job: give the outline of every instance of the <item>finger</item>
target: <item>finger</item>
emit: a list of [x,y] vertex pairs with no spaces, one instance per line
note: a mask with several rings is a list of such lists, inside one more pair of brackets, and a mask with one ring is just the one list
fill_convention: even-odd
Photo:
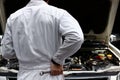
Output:
[[64,72],[57,70],[59,71],[51,71],[51,75],[53,75],[53,76],[62,74]]
[[61,73],[58,71],[51,71],[51,75],[59,75]]
[[53,76],[58,75],[57,73],[53,72],[51,72],[52,77]]

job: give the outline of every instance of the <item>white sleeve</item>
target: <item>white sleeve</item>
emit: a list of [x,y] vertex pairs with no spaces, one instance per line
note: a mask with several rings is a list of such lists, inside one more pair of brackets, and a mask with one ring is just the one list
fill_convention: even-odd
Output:
[[70,56],[74,54],[75,52],[79,50],[81,46],[84,41],[84,36],[80,26],[76,19],[71,16],[68,12],[63,13],[65,14],[60,18],[60,23],[59,27],[60,26],[59,30],[62,36],[64,36],[64,41],[62,45],[61,47],[60,45],[60,47],[56,53],[53,57],[53,60],[57,63],[63,65],[65,59]]
[[11,24],[10,26],[10,23],[8,18],[6,25],[5,33],[4,34],[3,38],[1,42],[1,52],[3,57],[9,59],[13,58],[14,56],[15,58],[15,52],[13,46],[12,36],[12,32],[10,28]]

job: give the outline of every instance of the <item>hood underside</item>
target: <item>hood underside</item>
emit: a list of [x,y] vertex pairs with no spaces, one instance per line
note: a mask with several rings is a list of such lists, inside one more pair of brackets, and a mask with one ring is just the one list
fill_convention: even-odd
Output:
[[[67,0],[61,1],[63,0],[54,0],[50,2],[52,3],[50,4],[54,4],[54,5],[59,7],[62,8],[66,9],[67,11],[77,19],[80,24],[85,36],[85,40],[90,40],[101,41],[105,41],[103,42],[107,43],[110,41],[108,41],[110,37],[112,31],[115,18],[117,10],[118,4],[119,4],[119,0],[78,0],[74,1],[70,0],[68,4],[68,1]],[[56,5],[55,3],[56,1]]]
[[[108,41],[110,37],[112,31],[115,18],[117,10],[118,4],[119,4],[119,0],[74,0],[76,1],[69,0],[69,2],[66,0],[50,0],[50,3],[48,4],[52,5],[65,9],[74,17],[77,19],[80,24],[85,36],[85,39],[99,41],[105,41],[103,42],[108,43]],[[18,9],[24,6],[25,6],[25,3],[26,5],[28,1],[25,2],[21,0],[21,2],[17,3],[17,0],[14,0],[14,2],[7,0],[4,3],[5,15],[6,16],[2,18],[8,18],[9,15],[14,12]],[[2,26],[4,22],[5,23],[4,21],[2,24],[1,22],[1,26]],[[13,10],[14,5],[15,7]]]

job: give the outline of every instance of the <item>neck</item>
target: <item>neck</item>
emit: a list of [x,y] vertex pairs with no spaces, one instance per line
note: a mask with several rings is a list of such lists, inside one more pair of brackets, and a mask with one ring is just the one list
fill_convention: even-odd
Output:
[[32,1],[44,1],[42,0],[29,0]]

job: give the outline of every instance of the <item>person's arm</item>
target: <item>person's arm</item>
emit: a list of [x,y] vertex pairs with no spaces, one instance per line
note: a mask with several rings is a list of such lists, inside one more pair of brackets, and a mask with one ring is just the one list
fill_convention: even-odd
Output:
[[64,60],[68,57],[72,55],[77,51],[79,50],[81,46],[84,41],[84,36],[79,24],[69,13],[65,12],[63,16],[62,16],[60,20],[60,25],[58,26],[60,26],[59,30],[61,35],[64,36],[64,41],[63,43],[58,50],[54,55],[52,58],[51,63],[52,61],[51,68],[51,75],[58,75],[63,73],[63,68]]
[[61,35],[64,36],[64,40],[65,39],[63,43],[60,47],[56,53],[53,57],[52,60],[58,64],[62,65],[64,64],[64,60],[68,57],[72,55],[77,51],[79,50],[81,46],[84,41],[84,36],[80,26],[76,19],[71,16],[68,12],[65,12],[63,16],[61,17],[60,22],[60,26],[59,30]]
[[10,26],[11,28],[10,21],[8,18],[6,25],[6,28],[4,33],[3,38],[1,42],[1,52],[3,57],[7,59],[10,59],[15,57],[15,52],[13,46],[12,36],[12,32]]

